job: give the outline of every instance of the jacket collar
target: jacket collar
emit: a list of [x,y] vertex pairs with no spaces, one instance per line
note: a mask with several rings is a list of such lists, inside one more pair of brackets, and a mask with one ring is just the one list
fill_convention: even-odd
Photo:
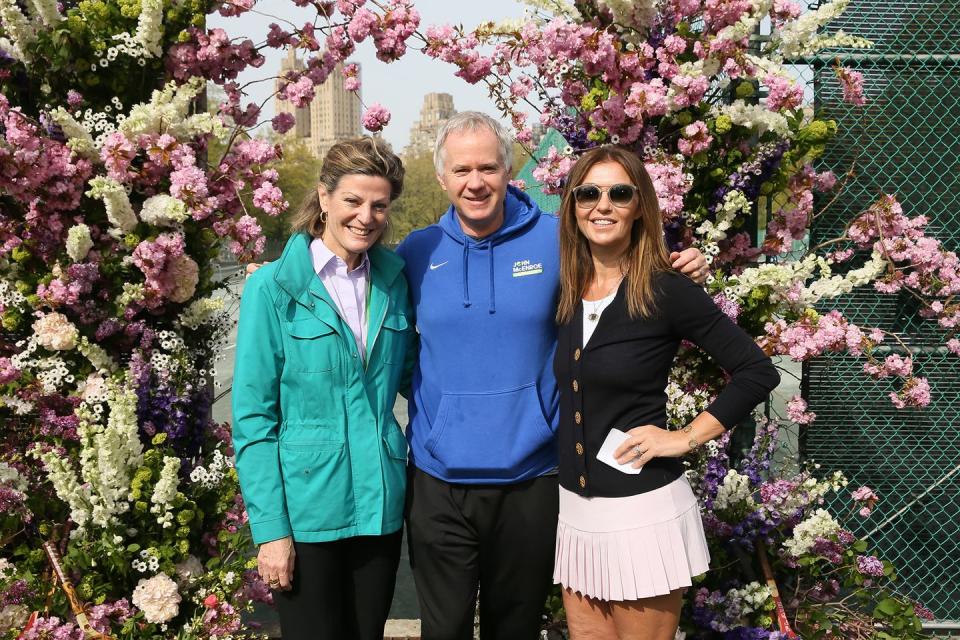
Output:
[[[307,233],[299,232],[290,237],[281,256],[278,260],[274,278],[279,287],[300,304],[310,307],[308,295],[314,284],[320,284],[315,272],[309,248],[311,238]],[[387,292],[401,272],[403,267],[403,260],[388,249],[378,245],[367,252],[370,262],[371,284],[374,291]],[[325,289],[319,288],[325,295]]]

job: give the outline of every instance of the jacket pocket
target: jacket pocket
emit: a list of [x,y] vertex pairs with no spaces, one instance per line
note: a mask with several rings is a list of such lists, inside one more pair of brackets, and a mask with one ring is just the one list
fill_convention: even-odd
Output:
[[477,393],[443,393],[433,427],[424,446],[445,469],[451,478],[483,476],[510,478],[522,472],[531,459],[552,443],[554,436],[544,416],[536,384],[531,383],[518,388],[499,392]]
[[279,452],[287,510],[292,529],[296,532],[312,532],[341,529],[352,524],[355,518],[353,489],[351,481],[350,468],[343,441],[320,441],[287,443],[280,441]]
[[291,339],[291,349],[289,353],[285,354],[287,367],[292,371],[309,372],[323,372],[331,370],[337,364],[340,347],[340,339],[334,328],[316,319],[306,319],[291,322],[287,324],[287,332]]
[[385,318],[379,338],[381,342],[381,356],[384,362],[391,364],[404,364],[408,342],[408,333],[412,329],[404,314],[390,313]]

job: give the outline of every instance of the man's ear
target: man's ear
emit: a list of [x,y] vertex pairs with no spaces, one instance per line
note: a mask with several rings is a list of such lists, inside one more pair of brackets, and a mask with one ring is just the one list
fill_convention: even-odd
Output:
[[440,186],[443,191],[447,191],[447,189],[442,177],[440,173],[435,173],[435,176]]

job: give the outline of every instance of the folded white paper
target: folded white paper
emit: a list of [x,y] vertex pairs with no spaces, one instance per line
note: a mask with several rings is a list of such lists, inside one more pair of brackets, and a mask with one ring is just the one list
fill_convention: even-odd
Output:
[[628,462],[622,465],[618,463],[613,454],[623,441],[629,438],[629,434],[617,429],[611,429],[597,455],[597,460],[606,464],[626,474],[639,474],[642,470],[642,466],[636,469],[632,465],[636,458],[631,458]]

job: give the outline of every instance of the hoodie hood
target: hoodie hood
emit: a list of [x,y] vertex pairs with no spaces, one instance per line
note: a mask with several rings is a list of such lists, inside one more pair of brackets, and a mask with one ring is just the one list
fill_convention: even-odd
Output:
[[469,287],[469,266],[471,252],[478,253],[486,252],[489,275],[489,313],[496,313],[495,287],[494,276],[495,270],[494,247],[536,222],[542,212],[527,194],[512,186],[508,186],[504,202],[504,221],[500,228],[482,239],[475,239],[465,234],[459,222],[455,208],[452,204],[437,223],[444,233],[463,247],[462,256],[462,271],[463,307],[471,307]]

